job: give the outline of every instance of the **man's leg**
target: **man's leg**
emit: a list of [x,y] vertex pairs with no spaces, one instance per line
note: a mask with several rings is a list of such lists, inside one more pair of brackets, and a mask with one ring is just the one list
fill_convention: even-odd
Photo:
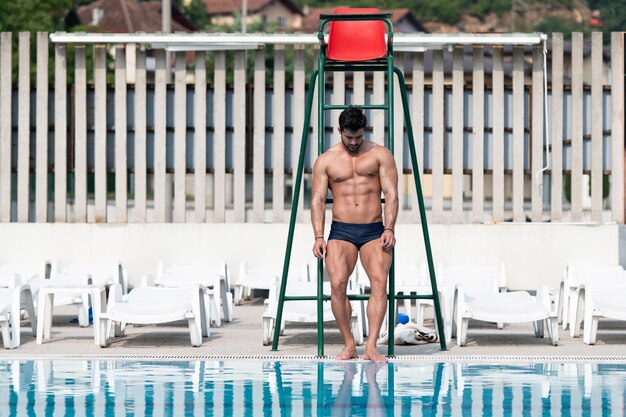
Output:
[[[386,358],[379,353],[377,349],[376,344],[385,315],[387,307],[387,279],[392,260],[391,251],[386,251],[381,247],[380,238],[367,243],[361,247],[361,262],[369,278],[370,282],[371,292],[367,307],[367,313],[369,324],[369,333],[364,354],[364,359],[369,359],[375,362],[386,362]],[[388,343],[394,343],[391,339]]]
[[331,307],[344,342],[344,348],[340,354],[336,355],[336,359],[343,360],[356,358],[357,354],[354,339],[351,333],[350,323],[352,312],[351,304],[346,295],[347,286],[349,277],[354,269],[358,255],[357,247],[348,242],[334,239],[328,241],[327,248],[327,252],[325,260],[330,279],[331,287]]

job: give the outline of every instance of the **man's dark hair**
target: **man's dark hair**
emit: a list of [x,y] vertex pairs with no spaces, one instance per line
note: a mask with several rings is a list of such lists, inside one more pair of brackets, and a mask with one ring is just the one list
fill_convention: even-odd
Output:
[[339,120],[339,126],[341,130],[347,130],[355,132],[362,128],[365,129],[367,125],[367,119],[362,108],[357,106],[350,106],[340,113]]

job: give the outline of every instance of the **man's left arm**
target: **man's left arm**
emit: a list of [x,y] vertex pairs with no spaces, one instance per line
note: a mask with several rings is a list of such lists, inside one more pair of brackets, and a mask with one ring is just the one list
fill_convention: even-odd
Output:
[[384,226],[385,230],[381,236],[382,240],[381,244],[385,250],[394,246],[396,241],[395,236],[395,228],[398,212],[398,173],[394,158],[388,150],[384,149],[381,160],[379,172],[381,187],[385,199],[384,214]]

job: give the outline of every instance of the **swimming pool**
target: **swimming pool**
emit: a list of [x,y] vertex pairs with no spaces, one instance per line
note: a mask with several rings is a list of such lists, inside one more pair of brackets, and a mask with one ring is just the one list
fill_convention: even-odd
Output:
[[67,415],[84,416],[176,416],[180,415],[239,416],[306,416],[347,415],[466,416],[624,416],[626,392],[626,363],[501,363],[394,361],[384,365],[362,362],[239,360],[56,360],[0,360],[0,416]]

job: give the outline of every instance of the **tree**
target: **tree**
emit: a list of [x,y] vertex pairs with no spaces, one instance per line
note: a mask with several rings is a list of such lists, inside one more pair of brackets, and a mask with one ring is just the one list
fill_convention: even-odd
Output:
[[65,30],[65,16],[74,7],[73,0],[22,0],[18,1],[4,1],[2,13],[0,13],[0,31],[7,32],[20,32],[24,31],[33,32],[41,31],[48,32],[53,32],[59,30]]

